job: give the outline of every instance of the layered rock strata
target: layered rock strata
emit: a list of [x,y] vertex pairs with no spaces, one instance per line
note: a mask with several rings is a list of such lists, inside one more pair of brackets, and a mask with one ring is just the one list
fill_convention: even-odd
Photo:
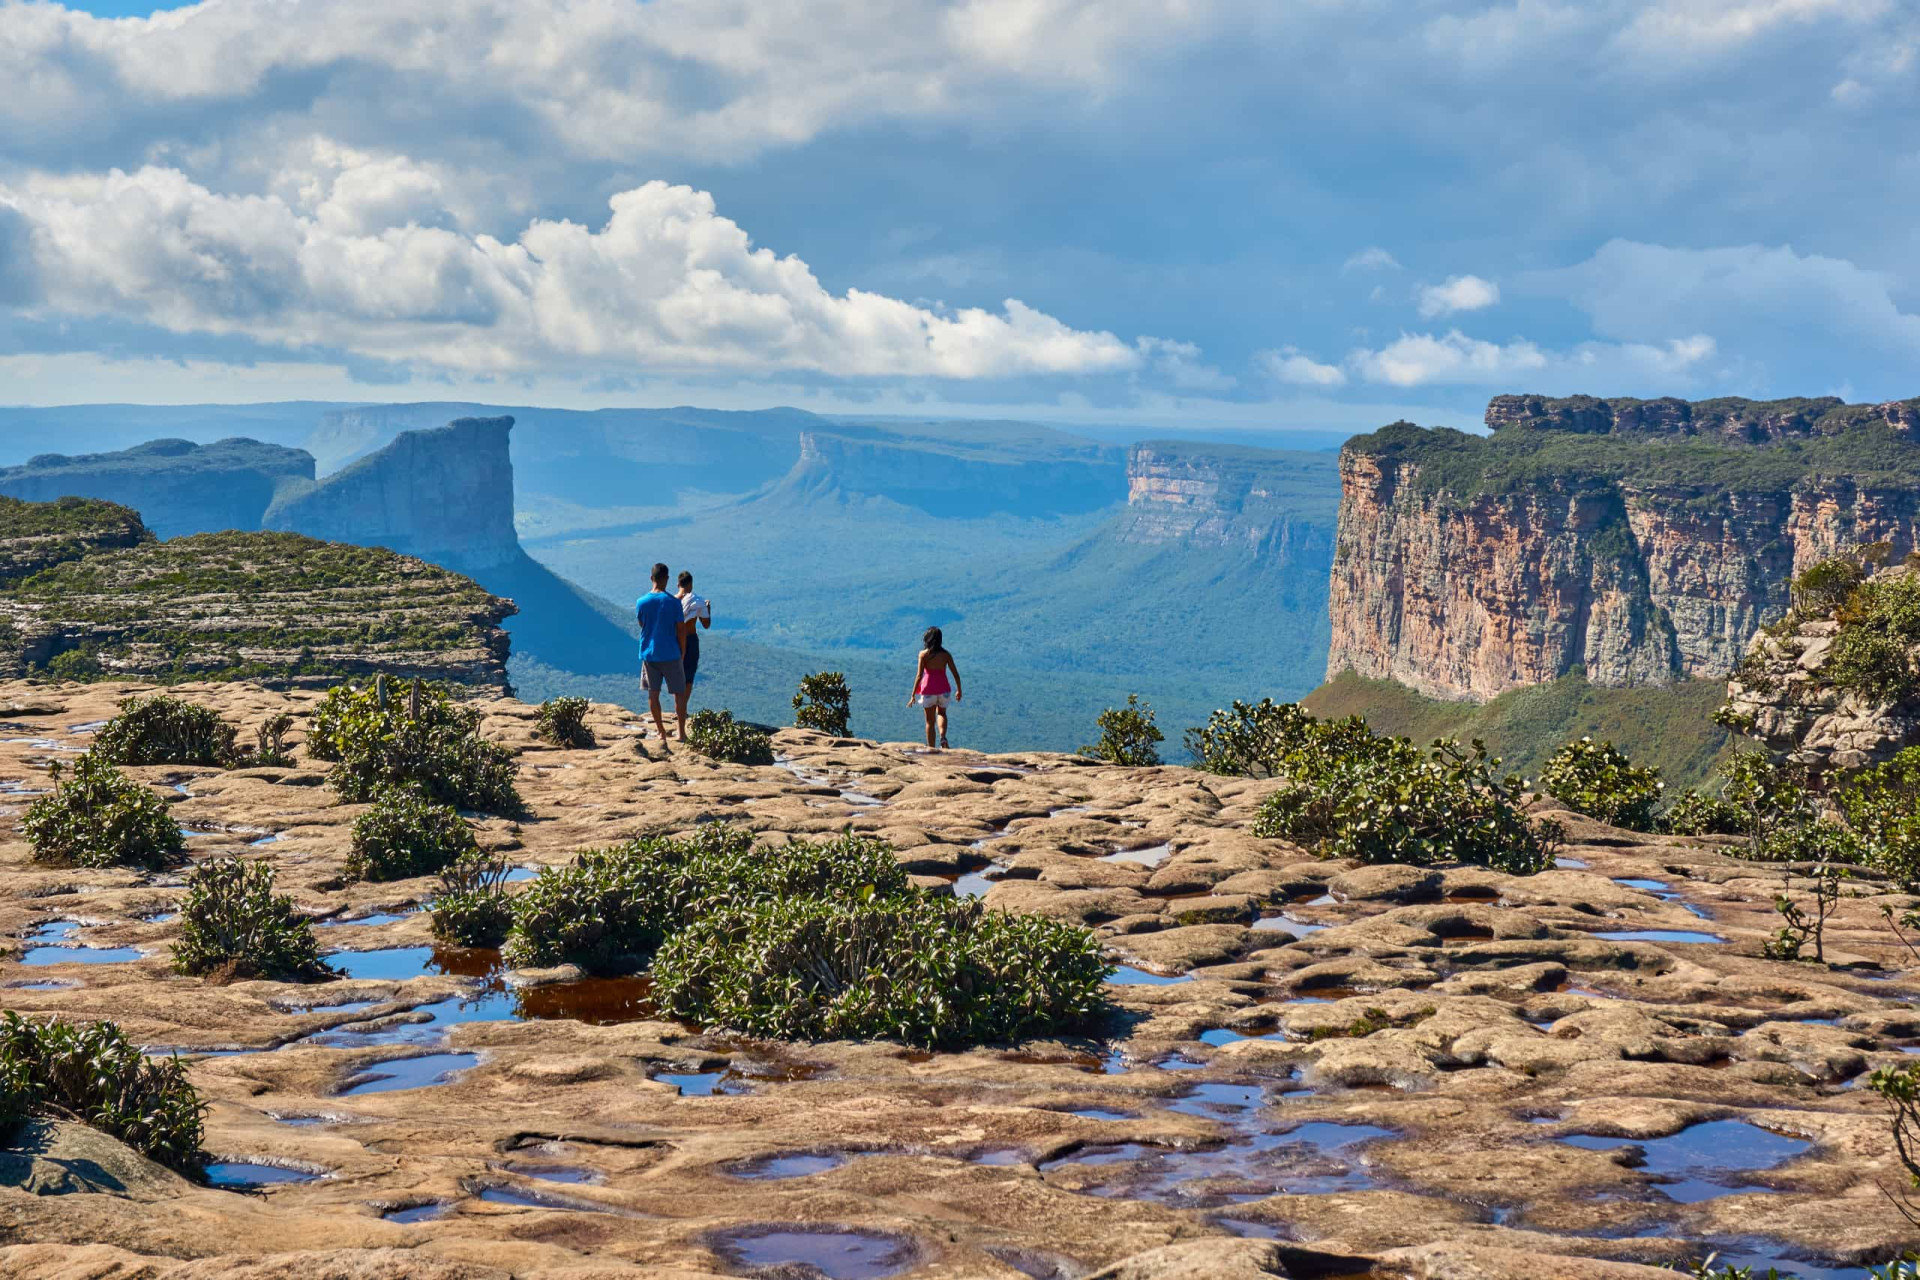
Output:
[[1342,496],[1330,589],[1332,636],[1327,673],[1393,679],[1432,697],[1478,701],[1580,670],[1596,685],[1625,686],[1727,676],[1762,623],[1785,613],[1791,576],[1815,562],[1858,544],[1886,540],[1900,556],[1920,543],[1920,446],[1914,443],[1915,402],[1846,407],[1837,401],[1748,402],[1612,401],[1500,397],[1488,409],[1489,439],[1399,425],[1351,441],[1341,454]]
[[311,485],[315,474],[313,457],[300,450],[247,439],[229,439],[201,446],[182,439],[158,439],[121,451],[74,456],[43,453],[21,466],[0,468],[0,494],[40,503],[69,496],[102,499],[135,509],[155,535],[164,538],[205,531],[256,529],[275,497],[291,486]]
[[1331,564],[1338,470],[1332,454],[1295,453],[1186,442],[1142,442],[1129,449],[1127,511],[1116,532],[1124,542],[1233,549],[1257,558],[1278,558],[1298,566],[1301,573],[1322,572]]
[[[353,806],[338,804],[296,740],[294,767],[256,770],[135,768],[192,831],[195,861],[237,852],[267,860],[351,977],[312,985],[182,979],[169,968],[182,877],[41,867],[17,838],[0,838],[0,933],[19,947],[128,947],[140,955],[114,963],[0,962],[0,1000],[25,1015],[113,1018],[140,1044],[178,1049],[209,1103],[206,1144],[215,1155],[315,1176],[246,1195],[149,1176],[53,1196],[0,1184],[0,1274],[34,1280],[88,1274],[389,1276],[457,1280],[737,1276],[808,1243],[907,1277],[1332,1275],[1661,1280],[1655,1265],[1721,1250],[1743,1262],[1883,1262],[1917,1241],[1880,1190],[1898,1183],[1885,1109],[1857,1081],[1920,1037],[1920,976],[1877,912],[1906,898],[1870,876],[1836,907],[1824,967],[1762,959],[1780,870],[1728,857],[1729,843],[1639,836],[1569,816],[1563,868],[1520,879],[1473,868],[1353,867],[1245,833],[1268,784],[1033,753],[991,757],[782,731],[777,767],[726,766],[634,736],[624,709],[592,707],[597,747],[560,749],[534,740],[534,707],[485,699],[485,733],[520,750],[527,817],[479,822],[481,842],[524,868],[566,865],[579,849],[723,820],[775,839],[853,830],[885,837],[924,885],[986,892],[986,906],[1086,922],[1132,971],[1108,988],[1117,1011],[1103,1038],[923,1054],[893,1044],[760,1042],[658,1018],[639,979],[582,980],[573,970],[503,973],[492,954],[434,947],[422,909],[437,881],[345,882]],[[0,785],[32,791],[124,690],[35,686],[41,739],[0,743]],[[1734,1149],[1710,1145],[1692,1182],[1664,1183],[1632,1150],[1711,1123],[1740,1125],[1771,1153],[1738,1171]],[[318,696],[228,684],[183,689],[245,727]],[[1562,1141],[1579,1134],[1619,1140],[1603,1151]]]

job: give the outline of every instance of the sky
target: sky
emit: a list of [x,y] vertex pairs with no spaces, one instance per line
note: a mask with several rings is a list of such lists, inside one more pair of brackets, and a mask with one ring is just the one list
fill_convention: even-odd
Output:
[[1468,426],[1497,392],[1896,399],[1920,394],[1920,13],[1912,0],[494,0],[219,0],[174,7],[0,3],[0,396],[3,403],[469,399],[568,406],[692,404],[1221,427],[1365,429],[1399,417]]

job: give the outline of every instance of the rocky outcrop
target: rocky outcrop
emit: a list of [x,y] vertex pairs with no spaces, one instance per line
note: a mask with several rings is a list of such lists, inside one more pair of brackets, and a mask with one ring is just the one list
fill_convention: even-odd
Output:
[[294,685],[325,686],[347,676],[381,673],[507,688],[508,635],[500,625],[516,607],[458,574],[386,549],[324,543],[295,534],[229,532],[142,543],[72,559],[0,594],[0,673],[135,678],[168,682],[191,678],[253,678]]
[[51,502],[37,503],[0,497],[0,587],[17,583],[55,565],[103,550],[138,546],[154,539],[134,510],[103,501],[70,497]]
[[285,488],[311,483],[315,475],[314,458],[300,450],[238,438],[200,446],[183,439],[158,439],[121,451],[74,456],[42,453],[21,466],[0,469],[0,494],[40,503],[70,495],[101,499],[134,508],[155,535],[164,538],[199,532],[258,529],[269,506]]
[[955,432],[951,439],[912,437],[848,426],[834,431],[804,430],[799,433],[799,455],[779,490],[798,497],[881,498],[940,516],[975,517],[999,513],[1036,516],[1089,512],[1111,505],[1121,497],[1126,477],[1119,450],[1072,437],[1025,427],[1015,441]]
[[[1327,674],[1391,678],[1432,697],[1476,701],[1581,670],[1595,684],[1617,687],[1728,675],[1763,622],[1785,614],[1790,577],[1820,559],[1858,544],[1884,540],[1900,555],[1920,544],[1920,445],[1912,439],[1913,402],[1843,407],[1836,401],[1745,402],[1611,401],[1502,396],[1489,407],[1490,439],[1399,424],[1349,443],[1341,456],[1342,496],[1330,589],[1332,636]],[[1886,467],[1889,455],[1913,471]]]
[[444,427],[404,432],[384,448],[310,486],[284,493],[262,518],[264,528],[299,532],[321,539],[384,547],[433,562],[475,572],[510,563],[521,553],[513,525],[513,469],[508,452],[512,417],[458,419]]
[[[1721,719],[1760,738],[1769,747],[1823,780],[1880,762],[1920,740],[1920,699],[1913,698],[1887,703],[1841,687],[1828,669],[1835,642],[1845,623],[1830,617],[1798,620],[1792,626],[1756,634],[1748,654],[1729,683]],[[1920,569],[1900,565],[1875,575],[1875,583],[1890,582],[1920,574]]]
[[1299,566],[1302,572],[1323,571],[1331,563],[1337,470],[1332,454],[1294,453],[1222,445],[1179,442],[1145,442],[1132,446],[1128,456],[1128,510],[1118,530],[1123,541],[1237,549],[1257,557],[1277,557]]

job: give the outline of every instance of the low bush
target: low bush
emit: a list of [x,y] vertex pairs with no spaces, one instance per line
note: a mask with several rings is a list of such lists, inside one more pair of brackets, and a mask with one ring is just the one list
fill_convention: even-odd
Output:
[[69,770],[56,762],[51,771],[54,789],[31,804],[20,825],[37,861],[83,867],[126,865],[158,870],[184,859],[185,839],[163,800],[148,788],[128,778],[93,750],[77,756]]
[[736,722],[728,710],[702,710],[690,718],[687,731],[687,743],[694,751],[713,759],[739,764],[764,765],[775,763],[770,736],[748,724]]
[[1096,743],[1080,747],[1081,755],[1113,764],[1131,766],[1153,766],[1161,763],[1157,745],[1165,739],[1158,727],[1150,705],[1139,701],[1137,695],[1129,694],[1125,708],[1109,708],[1100,713],[1096,722],[1102,734]]
[[1747,826],[1746,816],[1741,809],[1721,797],[1705,795],[1689,789],[1659,817],[1659,829],[1671,834],[1686,836],[1744,834]]
[[1824,670],[1833,683],[1880,704],[1891,704],[1920,696],[1920,572],[1870,580],[1860,585],[1839,611],[1840,624]]
[[1059,921],[986,911],[976,902],[953,902],[916,894],[899,900],[844,903],[795,898],[727,909],[675,933],[661,949],[653,968],[656,997],[664,1013],[755,1035],[799,1039],[887,1039],[932,1049],[1089,1030],[1105,1009],[1103,983],[1110,970],[1091,931]]
[[1589,736],[1565,744],[1548,759],[1539,779],[1539,788],[1574,811],[1610,825],[1638,831],[1651,831],[1654,826],[1654,811],[1664,788],[1657,769],[1636,766],[1609,742],[1595,743]]
[[1768,832],[1750,854],[1757,860],[1776,862],[1807,862],[1870,865],[1875,861],[1871,846],[1852,831],[1837,823],[1821,820],[1777,826]]
[[179,1059],[148,1059],[112,1022],[78,1023],[59,1018],[33,1023],[12,1012],[0,1013],[0,1078],[16,1120],[37,1107],[77,1118],[123,1142],[153,1160],[192,1176],[202,1168],[203,1115],[206,1110]]
[[592,747],[596,738],[584,720],[590,705],[588,699],[580,697],[557,697],[541,702],[536,715],[536,736],[555,745],[574,747]]
[[1205,726],[1187,730],[1184,743],[1200,769],[1213,773],[1232,776],[1271,777],[1283,773],[1287,757],[1317,740],[1323,723],[1294,703],[1276,704],[1265,698],[1258,705],[1235,701],[1229,710],[1216,710]]
[[1839,556],[1817,562],[1794,578],[1790,586],[1793,613],[1802,617],[1829,617],[1844,606],[1868,576],[1868,569],[1855,557]]
[[393,786],[418,783],[436,801],[492,813],[515,814],[525,807],[513,784],[518,767],[511,750],[480,737],[481,712],[456,702],[444,685],[416,682],[405,696],[392,696],[383,676],[363,690],[344,685],[333,688],[312,713],[307,752],[316,759],[336,762],[328,781],[350,802],[370,802]]
[[237,730],[210,708],[160,692],[146,697],[134,696],[120,701],[118,714],[97,732],[92,749],[116,765],[180,764],[225,767],[235,762]]
[[1749,856],[1760,856],[1769,836],[1779,828],[1805,826],[1819,816],[1804,770],[1795,764],[1780,762],[1761,749],[1735,751],[1719,769],[1725,779],[1721,798],[1741,815],[1741,833],[1749,837]]
[[441,871],[441,888],[431,904],[431,928],[435,937],[455,945],[471,947],[499,947],[513,922],[512,903],[503,886],[509,868],[502,857],[475,850],[457,859]]
[[842,672],[820,672],[803,677],[792,700],[796,728],[815,730],[836,737],[847,737],[850,733],[850,691]]
[[290,713],[281,712],[268,717],[256,730],[256,741],[250,764],[263,767],[282,767],[292,764],[292,756],[285,744],[285,734],[293,727],[294,719]]
[[669,933],[730,906],[762,900],[819,899],[847,902],[903,896],[911,885],[885,841],[848,834],[823,842],[797,840],[756,850],[750,831],[711,824],[686,839],[651,838],[582,853],[570,867],[544,870],[514,899],[514,924],[505,950],[509,964],[541,967],[571,962],[593,972],[619,971],[643,963]]
[[189,878],[181,916],[180,938],[173,945],[174,967],[184,974],[297,981],[325,976],[331,971],[320,959],[310,921],[296,910],[290,897],[273,893],[275,877],[271,864],[235,857],[202,863]]
[[350,878],[381,882],[437,873],[458,859],[477,850],[477,842],[472,828],[451,805],[435,803],[417,783],[387,789],[352,825],[346,872]]
[[1908,747],[1878,766],[1865,770],[1835,792],[1835,798],[1849,825],[1872,847],[1868,863],[1908,885],[1920,884],[1920,747]]

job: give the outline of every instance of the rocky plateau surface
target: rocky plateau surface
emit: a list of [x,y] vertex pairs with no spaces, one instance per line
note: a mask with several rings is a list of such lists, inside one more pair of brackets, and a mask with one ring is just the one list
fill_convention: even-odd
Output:
[[[1558,868],[1536,875],[1337,864],[1244,829],[1269,783],[1028,753],[992,757],[781,731],[774,767],[722,765],[642,737],[628,712],[595,704],[596,747],[560,749],[534,740],[533,707],[500,696],[485,700],[487,735],[519,749],[529,817],[479,822],[483,842],[529,871],[633,835],[730,821],[773,840],[852,829],[884,836],[923,884],[1095,927],[1118,964],[1106,1037],[930,1054],[887,1043],[773,1043],[658,1019],[643,977],[587,980],[570,970],[502,973],[493,954],[434,946],[423,909],[434,882],[348,883],[342,878],[352,817],[311,764],[270,770],[131,769],[173,804],[196,860],[233,852],[269,860],[334,952],[338,981],[214,985],[169,969],[184,875],[42,868],[15,833],[0,834],[0,1004],[23,1013],[113,1019],[150,1052],[180,1053],[210,1106],[206,1142],[222,1185],[195,1186],[72,1124],[36,1124],[0,1161],[0,1273],[12,1277],[566,1278],[1025,1277],[1657,1280],[1656,1263],[1721,1253],[1822,1279],[1920,1243],[1881,1190],[1898,1179],[1885,1107],[1860,1081],[1920,1046],[1920,970],[1877,910],[1909,899],[1868,878],[1829,925],[1825,966],[1761,959],[1782,869],[1730,857],[1730,843],[1635,835],[1561,813],[1571,837]],[[9,824],[133,686],[1,685],[0,820]],[[225,683],[181,689],[244,727],[318,696]]]

